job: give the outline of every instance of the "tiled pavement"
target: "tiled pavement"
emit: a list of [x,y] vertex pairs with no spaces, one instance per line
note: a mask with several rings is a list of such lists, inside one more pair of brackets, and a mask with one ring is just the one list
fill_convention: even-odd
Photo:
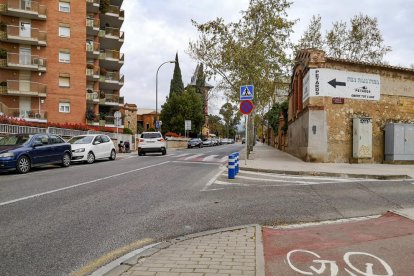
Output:
[[[211,276],[216,275],[220,276],[229,275],[259,275],[260,273],[256,274],[256,226],[248,226],[240,229],[224,231],[218,233],[191,238],[185,240],[171,245],[148,257],[139,259],[138,263],[122,274],[122,276],[139,276],[144,275],[167,276]],[[263,256],[259,256],[259,260]]]

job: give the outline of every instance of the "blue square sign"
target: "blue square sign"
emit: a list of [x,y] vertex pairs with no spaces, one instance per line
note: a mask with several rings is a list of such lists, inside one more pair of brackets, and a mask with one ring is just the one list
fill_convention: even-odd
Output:
[[254,96],[254,87],[255,86],[251,85],[240,86],[240,100],[252,100]]

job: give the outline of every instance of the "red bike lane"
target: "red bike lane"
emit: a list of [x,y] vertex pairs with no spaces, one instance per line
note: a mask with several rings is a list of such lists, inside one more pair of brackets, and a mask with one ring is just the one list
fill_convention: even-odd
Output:
[[333,276],[338,275],[357,276],[361,275],[374,276],[382,276],[395,275],[410,276],[414,275],[414,221],[390,212],[380,217],[359,221],[330,224],[290,229],[263,228],[263,240],[266,276],[311,275],[326,275]]

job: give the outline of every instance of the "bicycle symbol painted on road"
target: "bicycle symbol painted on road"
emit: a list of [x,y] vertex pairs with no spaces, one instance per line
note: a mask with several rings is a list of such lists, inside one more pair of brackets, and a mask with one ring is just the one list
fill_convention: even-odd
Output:
[[[324,260],[317,254],[311,251],[306,250],[302,249],[291,250],[287,255],[287,262],[291,269],[303,275],[320,275],[328,269],[330,269],[326,272],[330,271],[330,276],[337,276],[339,272],[339,268],[336,261],[330,260]],[[342,257],[347,266],[343,269],[351,276],[392,276],[393,272],[391,268],[385,261],[378,257],[368,253],[360,252],[348,252]],[[293,256],[303,259],[303,258],[316,257],[312,262],[314,264],[304,268],[299,268],[292,262]],[[358,268],[351,263],[351,257],[364,257],[364,260],[368,259],[368,256],[373,262],[365,262],[365,268],[363,269]],[[386,274],[374,274],[373,268],[375,263],[376,265],[381,264],[383,272],[385,270]],[[381,268],[376,267],[376,272]]]

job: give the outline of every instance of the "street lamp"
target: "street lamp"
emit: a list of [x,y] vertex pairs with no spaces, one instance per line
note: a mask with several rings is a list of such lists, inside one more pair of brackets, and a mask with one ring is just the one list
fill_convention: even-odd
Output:
[[[175,63],[175,61],[167,61],[163,63],[158,67],[156,74],[156,102],[155,119],[155,123],[158,119],[158,73],[160,69],[164,64],[171,63]],[[155,127],[157,128],[156,125]]]

